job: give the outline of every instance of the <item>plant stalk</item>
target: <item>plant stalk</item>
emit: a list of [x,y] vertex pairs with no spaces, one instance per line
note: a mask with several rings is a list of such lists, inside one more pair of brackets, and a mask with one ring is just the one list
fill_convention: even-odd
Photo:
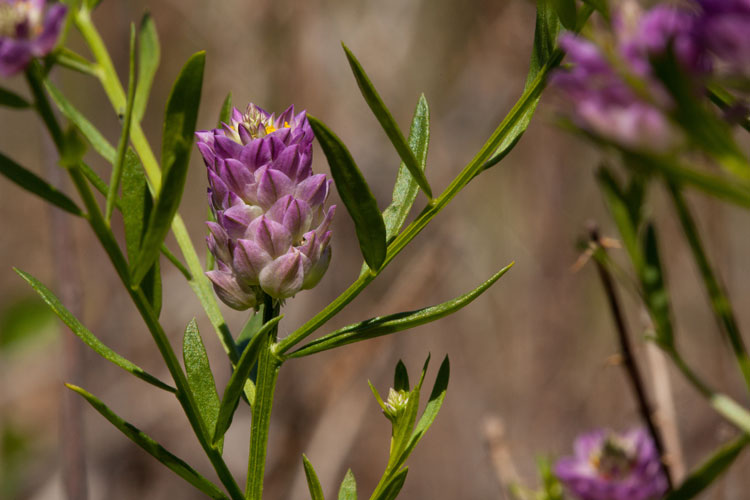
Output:
[[[641,417],[647,428],[661,459],[660,463],[668,485],[668,492],[673,490],[673,481],[670,469],[664,459],[665,455],[664,441],[660,430],[654,422],[652,407],[648,401],[644,381],[635,359],[625,320],[611,275],[604,265],[598,259],[594,259],[605,294],[607,298],[615,325],[621,352],[623,366],[630,382],[638,407]],[[590,230],[590,240],[595,246],[595,251],[606,253],[600,239],[598,229],[593,226]]]
[[[261,500],[262,496],[270,419],[275,388],[281,363],[274,354],[273,349],[277,338],[278,324],[268,334],[262,345],[258,361],[258,373],[256,381],[256,392],[255,401],[252,412],[252,418],[247,480],[246,485],[245,498],[251,500]],[[263,325],[279,315],[279,304],[272,297],[265,295],[263,314]]]

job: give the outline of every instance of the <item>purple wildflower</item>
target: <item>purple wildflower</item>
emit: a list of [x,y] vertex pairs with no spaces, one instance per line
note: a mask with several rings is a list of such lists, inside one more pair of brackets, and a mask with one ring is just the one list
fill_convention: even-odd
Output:
[[572,105],[571,113],[575,124],[590,133],[630,149],[665,151],[675,146],[681,139],[680,134],[672,124],[662,109],[668,105],[669,100],[662,88],[655,82],[649,80],[643,91],[652,94],[647,97],[637,93],[607,59],[599,47],[589,40],[569,34],[560,37],[559,45],[566,51],[568,60],[573,66],[569,69],[556,71],[551,78],[551,84],[559,90]]
[[45,0],[0,0],[0,76],[11,76],[23,70],[34,57],[41,57],[49,53],[54,47],[57,41],[67,9],[63,4],[54,4],[49,9],[45,9]]
[[316,285],[327,269],[331,256],[329,227],[336,207],[324,208],[331,182],[324,174],[313,174],[311,169],[313,133],[304,112],[295,115],[293,106],[277,117],[250,103],[245,114],[234,108],[230,123],[217,130],[197,132],[197,145],[208,168],[209,202],[217,222],[207,222],[211,234],[207,238],[209,249],[216,258],[217,269],[207,273],[219,297],[230,307],[241,310],[257,306],[264,293],[276,299],[285,299]]
[[667,491],[667,483],[660,461],[659,455],[651,439],[644,429],[634,429],[622,434],[602,430],[598,430],[579,436],[574,443],[575,456],[560,458],[555,467],[555,474],[571,493],[581,500],[654,500],[660,498]]
[[747,76],[750,71],[750,39],[748,35],[750,31],[750,0],[697,0],[701,10],[694,32],[696,43],[702,45],[716,57],[720,63],[727,67],[729,74]]

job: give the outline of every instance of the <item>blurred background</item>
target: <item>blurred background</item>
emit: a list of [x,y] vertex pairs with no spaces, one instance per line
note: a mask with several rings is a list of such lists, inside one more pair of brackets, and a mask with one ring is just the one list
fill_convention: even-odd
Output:
[[[592,147],[554,127],[553,100],[546,96],[523,140],[508,158],[468,186],[382,275],[319,334],[365,318],[436,304],[469,291],[512,260],[517,265],[482,297],[454,316],[414,330],[289,362],[282,370],[273,411],[266,498],[308,498],[300,459],[303,451],[315,466],[327,496],[334,494],[348,467],[353,470],[362,496],[369,496],[386,464],[391,429],[367,387],[367,380],[386,393],[397,361],[402,358],[415,379],[428,352],[434,359],[425,385],[430,388],[441,359],[450,354],[451,380],[445,404],[435,423],[409,460],[410,471],[401,499],[504,499],[502,480],[514,474],[533,487],[537,457],[569,454],[575,435],[597,426],[623,430],[640,423],[626,378],[612,356],[618,351],[613,325],[593,266],[573,270],[587,221],[597,221],[604,236],[616,236],[592,176],[599,157]],[[148,10],[155,18],[162,46],[162,61],[143,126],[158,151],[165,99],[182,64],[193,52],[206,49],[208,60],[198,127],[213,128],[225,93],[231,91],[238,107],[250,101],[279,112],[292,103],[320,117],[347,143],[383,209],[388,204],[399,160],[359,93],[339,43],[344,40],[360,60],[404,131],[422,91],[431,105],[431,140],[427,176],[439,193],[472,157],[522,92],[533,37],[534,3],[526,0],[456,2],[448,0],[349,2],[338,0],[279,1],[105,0],[94,15],[122,75],[126,69],[128,26]],[[10,267],[25,269],[62,296],[62,281],[71,284],[64,296],[86,326],[113,349],[158,376],[169,378],[149,335],[85,222],[56,212],[6,180],[0,179],[0,460],[0,498],[46,500],[63,499],[61,439],[60,417],[67,332]],[[679,344],[697,369],[712,383],[747,404],[737,371],[714,323],[698,278],[669,206],[655,190],[649,205],[658,222],[673,296]],[[201,499],[196,491],[141,450],[86,405],[82,410],[90,499]],[[82,348],[82,359],[71,376],[116,411],[211,478],[215,477],[175,400]],[[734,433],[670,367],[655,372],[642,339],[644,327],[637,304],[622,292],[639,361],[650,382],[671,383],[684,464],[689,469]],[[750,249],[747,214],[696,195],[691,200],[710,252],[733,298],[741,326],[750,326],[750,268],[744,264]],[[341,205],[334,223],[333,262],[321,285],[289,301],[280,333],[286,335],[338,295],[358,274],[361,260],[352,224]],[[198,301],[175,268],[163,262],[164,298],[162,321],[177,350],[186,324],[196,316],[220,387],[227,382],[231,370]],[[72,192],[49,155],[44,131],[31,112],[0,111],[0,151]],[[68,97],[115,143],[120,123],[96,81],[59,69],[54,76]],[[201,254],[205,247],[206,171],[195,150],[181,210]],[[241,404],[226,442],[225,456],[236,477],[244,478],[250,422],[248,406]],[[726,477],[701,498],[747,499],[749,457],[743,455]],[[247,315],[223,307],[229,327],[238,333]],[[315,170],[328,170],[321,151],[316,150]],[[26,92],[20,76],[6,84],[18,92]],[[89,153],[89,163],[105,173],[103,162]],[[82,41],[73,33],[71,45],[86,54]],[[622,251],[612,250],[614,258],[624,263]],[[504,464],[499,475],[493,456]],[[415,214],[426,201],[420,194]]]

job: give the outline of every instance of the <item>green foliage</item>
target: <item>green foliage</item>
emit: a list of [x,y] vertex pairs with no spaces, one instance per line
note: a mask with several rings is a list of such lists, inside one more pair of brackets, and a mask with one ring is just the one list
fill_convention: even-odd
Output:
[[311,496],[311,500],[324,500],[324,497],[321,485],[312,465],[303,453],[303,464],[309,491]]
[[[392,202],[383,212],[383,218],[386,230],[386,239],[389,244],[400,231],[416,199],[418,191],[418,185],[414,177],[404,163],[402,162],[399,168],[393,192]],[[421,95],[418,101],[412,120],[408,141],[409,147],[416,158],[420,170],[424,171],[426,167],[427,155],[429,144],[429,107],[425,96]]]
[[162,157],[163,179],[159,193],[156,198],[155,207],[151,213],[138,258],[131,268],[132,286],[137,286],[145,276],[157,258],[162,244],[168,232],[179,205],[184,187],[194,136],[202,85],[205,62],[205,53],[199,52],[190,58],[183,68],[174,85],[167,103],[162,146]]
[[569,30],[575,30],[577,25],[576,0],[552,0],[558,17],[563,26]]
[[71,331],[93,350],[102,357],[127,371],[137,377],[155,386],[170,392],[175,392],[174,388],[146,372],[136,365],[116,353],[104,344],[87,329],[62,305],[57,297],[39,281],[29,274],[14,268],[14,269],[42,298],[56,315],[69,327]]
[[153,80],[159,65],[160,57],[160,46],[155,24],[150,14],[145,13],[141,21],[138,37],[138,78],[135,93],[133,108],[133,116],[135,122],[140,122],[144,116]]
[[[193,393],[206,429],[210,433],[216,426],[221,404],[205,348],[195,320],[193,318],[186,328],[183,339],[183,356],[187,379],[190,389]],[[219,451],[223,450],[223,438],[217,442]]]
[[65,384],[68,388],[84,397],[90,405],[126,436],[168,468],[205,494],[210,498],[220,500],[228,500],[228,497],[209,481],[203,477],[185,462],[165,449],[155,441],[136,427],[124,420],[113,412],[97,398],[81,388],[71,384]]
[[356,483],[354,476],[350,468],[346,474],[341,484],[338,495],[338,500],[357,500]]
[[134,25],[131,24],[131,32],[129,58],[129,77],[127,101],[125,112],[122,123],[122,132],[118,143],[117,152],[111,175],[106,201],[105,219],[109,224],[113,211],[122,175],[123,167],[126,160],[130,135],[131,124],[133,115],[133,109],[135,90],[135,42],[136,38]]
[[746,445],[750,442],[750,437],[747,433],[720,448],[710,457],[695,470],[688,475],[680,486],[666,496],[664,500],[689,500],[694,498],[709,486],[724,473],[744,449]]
[[401,131],[390,112],[385,105],[359,62],[350,50],[342,43],[343,48],[361,92],[365,100],[387,135],[408,170],[417,183],[429,198],[432,198],[432,192],[423,170],[420,166],[413,151],[407,143]]
[[232,418],[244,388],[247,379],[254,365],[257,361],[264,342],[283,316],[277,316],[264,324],[263,326],[252,339],[243,352],[235,369],[232,374],[224,392],[221,402],[220,410],[213,435],[213,443],[216,444],[223,436],[231,424]]
[[514,265],[511,263],[475,289],[468,293],[446,302],[433,306],[413,311],[399,313],[382,317],[376,317],[351,325],[342,328],[315,340],[309,343],[288,355],[289,358],[306,356],[352,343],[402,331],[437,320],[456,312],[470,303],[488,289]]
[[2,106],[17,109],[24,109],[28,108],[32,106],[27,100],[14,92],[4,88],[0,87],[0,106]]
[[23,167],[4,155],[0,153],[0,173],[8,179],[16,184],[20,187],[38,196],[61,209],[78,216],[84,215],[82,210],[66,195],[32,172]]
[[343,142],[327,127],[315,117],[307,116],[328,161],[333,179],[342,200],[354,223],[361,250],[366,264],[374,271],[379,270],[385,261],[386,253],[386,232],[384,222],[374,197],[367,183]]

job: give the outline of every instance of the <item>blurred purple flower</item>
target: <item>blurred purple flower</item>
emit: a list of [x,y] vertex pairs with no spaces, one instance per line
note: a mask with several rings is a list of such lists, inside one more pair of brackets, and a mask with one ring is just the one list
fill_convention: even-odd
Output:
[[210,233],[207,239],[209,249],[216,258],[217,269],[207,273],[219,297],[230,307],[241,310],[257,306],[264,293],[276,299],[285,299],[316,285],[327,269],[331,256],[329,227],[336,207],[324,208],[331,182],[324,174],[313,174],[311,169],[313,133],[304,112],[295,115],[292,106],[278,117],[250,103],[245,114],[234,108],[230,122],[218,130],[197,132],[198,146],[208,170],[209,202],[217,222],[208,222]]
[[644,429],[634,429],[622,434],[618,434],[603,430],[598,430],[579,436],[574,443],[574,456],[561,458],[555,466],[555,474],[571,493],[581,500],[657,500],[667,491],[667,483],[660,461],[659,455],[650,437]]
[[703,46],[715,56],[721,64],[727,66],[730,73],[737,74],[748,77],[750,72],[750,8],[750,0],[697,0],[701,11],[694,30],[696,42]]
[[647,79],[641,91],[649,93],[649,97],[638,94],[605,57],[600,48],[591,41],[571,34],[563,34],[559,40],[560,47],[567,52],[567,59],[571,64],[571,68],[555,71],[551,77],[551,85],[562,93],[570,105],[570,112],[576,125],[597,136],[630,149],[666,151],[678,144],[682,136],[662,110],[668,106],[669,100],[664,91],[657,83]]
[[57,41],[67,9],[65,5],[57,3],[46,9],[44,0],[0,0],[0,76],[11,76],[25,69],[32,58],[44,56],[53,49]]

